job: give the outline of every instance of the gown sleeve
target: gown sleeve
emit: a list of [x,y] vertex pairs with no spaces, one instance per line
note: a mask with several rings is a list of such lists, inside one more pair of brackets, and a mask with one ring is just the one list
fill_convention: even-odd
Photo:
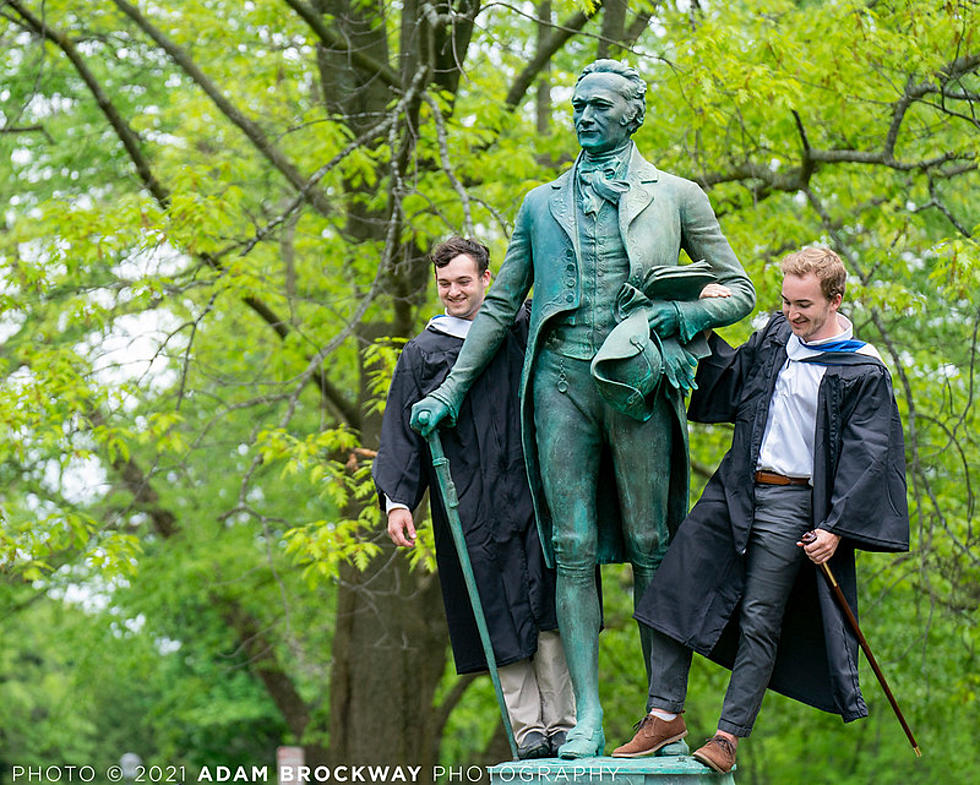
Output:
[[735,422],[746,379],[752,370],[756,369],[758,348],[778,317],[774,317],[764,330],[755,332],[746,343],[735,349],[716,333],[712,333],[708,340],[711,355],[700,360],[695,379],[698,388],[692,393],[688,411],[688,419],[706,423]]
[[411,406],[423,397],[418,375],[422,359],[417,349],[408,343],[397,363],[389,390],[382,424],[379,450],[372,467],[372,472],[378,493],[380,508],[385,510],[385,495],[393,501],[404,504],[413,510],[419,505],[428,485],[428,478],[423,468],[428,460],[427,447],[422,437],[410,427]]
[[851,381],[851,389],[845,393],[844,410],[841,418],[840,451],[833,477],[828,515],[817,526],[852,540],[858,548],[876,551],[907,551],[909,546],[909,531],[903,434],[900,419],[887,370],[882,367]]

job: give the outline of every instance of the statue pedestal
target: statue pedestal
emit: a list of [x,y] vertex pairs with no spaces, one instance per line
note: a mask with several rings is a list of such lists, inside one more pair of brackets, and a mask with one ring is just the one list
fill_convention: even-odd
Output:
[[721,774],[713,771],[687,755],[666,757],[622,758],[598,757],[575,760],[546,759],[505,762],[489,768],[490,785],[696,785],[734,785],[733,773]]

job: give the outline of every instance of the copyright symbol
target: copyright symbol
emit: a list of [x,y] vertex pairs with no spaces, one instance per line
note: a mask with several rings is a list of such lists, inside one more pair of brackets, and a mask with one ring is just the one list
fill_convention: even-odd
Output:
[[117,765],[109,767],[106,771],[106,778],[111,782],[120,782],[123,778],[122,768]]

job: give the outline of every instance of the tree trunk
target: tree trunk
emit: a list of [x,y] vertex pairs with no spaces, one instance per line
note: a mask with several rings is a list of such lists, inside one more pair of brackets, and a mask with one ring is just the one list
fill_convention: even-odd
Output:
[[431,772],[438,741],[432,735],[433,697],[445,667],[447,632],[436,575],[411,570],[404,556],[391,557],[394,546],[387,546],[384,555],[374,560],[364,573],[348,566],[342,570],[333,648],[331,691],[329,759],[334,763],[383,763],[419,765]]
[[603,17],[600,37],[597,47],[597,58],[615,58],[619,56],[621,51],[621,43],[624,39],[625,27],[628,5],[628,0],[604,0],[603,5]]
[[[341,568],[331,677],[328,761],[334,764],[366,763],[422,765],[422,777],[430,775],[438,754],[441,723],[433,699],[445,668],[448,636],[437,575],[410,569],[409,560],[392,546],[383,530],[376,535],[383,552],[363,572],[349,565]],[[386,322],[364,322],[354,331],[360,346],[368,345],[379,336],[411,337],[417,329],[416,308],[424,299],[429,277],[426,261],[411,237],[401,237],[401,226],[396,227],[390,268],[383,273],[382,292],[392,305]],[[322,46],[319,53],[324,100],[330,110],[341,114],[356,134],[376,123],[389,110],[394,94],[375,75],[353,65],[345,54]],[[341,0],[320,0],[319,7],[341,30],[343,40],[349,40],[376,60],[388,64],[387,28],[374,9]],[[346,183],[346,233],[352,243],[369,242],[383,246],[394,221],[399,221],[397,189],[392,188],[387,210],[368,209],[370,187]],[[404,92],[430,60],[432,35],[419,3],[409,2],[402,9],[398,72]],[[412,157],[417,103],[406,112],[400,150],[391,151],[403,164]],[[375,414],[361,418],[361,444],[374,450],[379,443],[380,417]],[[366,369],[360,368],[359,410],[368,412],[369,394]],[[391,172],[379,171],[379,183]]]
[[[548,134],[550,126],[550,116],[552,108],[551,95],[550,68],[546,66],[542,69],[538,80],[535,97],[536,115],[536,131],[542,136]],[[552,9],[551,0],[542,0],[537,7],[537,14],[540,21],[537,27],[537,46],[538,52],[542,51],[546,44],[550,29],[547,23],[551,23],[552,15]]]

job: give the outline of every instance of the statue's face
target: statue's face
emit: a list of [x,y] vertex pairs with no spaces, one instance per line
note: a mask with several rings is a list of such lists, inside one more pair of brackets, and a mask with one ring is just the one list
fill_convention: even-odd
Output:
[[615,73],[599,72],[589,74],[578,83],[572,101],[574,122],[580,146],[589,152],[600,153],[615,149],[625,143],[631,135],[631,122],[626,118],[631,118],[633,110],[631,103],[623,94],[628,84],[624,78]]

